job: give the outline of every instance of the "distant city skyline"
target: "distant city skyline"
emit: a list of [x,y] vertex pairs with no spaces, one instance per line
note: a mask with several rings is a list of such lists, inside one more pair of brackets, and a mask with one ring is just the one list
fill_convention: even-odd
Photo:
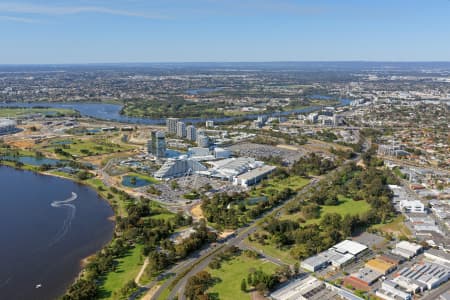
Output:
[[292,0],[130,0],[42,0],[7,1],[0,2],[0,64],[69,64],[102,63],[189,62],[255,62],[278,61],[450,61],[450,0],[395,0],[364,1],[350,0],[335,1],[327,0],[306,1]]

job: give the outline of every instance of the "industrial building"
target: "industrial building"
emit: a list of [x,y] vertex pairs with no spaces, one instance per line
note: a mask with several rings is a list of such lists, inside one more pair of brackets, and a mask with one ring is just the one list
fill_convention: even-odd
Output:
[[155,171],[154,177],[160,179],[167,179],[179,177],[186,176],[196,173],[200,171],[206,171],[207,168],[195,160],[187,158],[181,158],[179,159],[170,159],[164,163],[164,164],[156,173]]
[[270,294],[270,299],[277,300],[321,300],[325,299],[330,300],[339,300],[343,299],[352,300],[359,300],[363,299],[351,293],[326,283],[311,276],[307,276],[293,281],[281,288],[275,291]]
[[401,200],[399,203],[399,208],[400,206],[401,211],[409,213],[425,213],[425,206],[421,201],[417,200]]
[[366,262],[365,267],[373,270],[382,274],[383,275],[385,275],[395,270],[396,266],[395,264],[384,260],[382,257],[378,257],[380,258],[375,258],[370,260]]
[[265,178],[275,170],[277,170],[275,166],[264,165],[266,166],[259,167],[240,175],[236,176],[233,180],[233,184],[236,185],[240,185],[244,187],[246,187],[257,184],[258,183],[263,179]]
[[381,283],[381,288],[376,291],[376,296],[382,299],[389,300],[410,300],[412,299],[411,294],[402,290],[401,289],[398,284],[390,280],[386,280]]
[[395,274],[393,281],[408,292],[415,293],[421,292],[428,289],[430,290],[435,288],[449,280],[450,276],[450,267],[434,263],[426,262],[416,264],[410,267],[406,267],[401,270]]
[[0,135],[8,134],[13,133],[18,131],[17,126],[16,128],[17,124],[16,121],[8,119],[0,119]]
[[390,253],[383,253],[379,258],[383,259],[383,260],[391,263],[397,266],[404,262],[405,260],[405,258],[401,256]]
[[351,254],[355,256],[359,256],[365,253],[369,250],[368,247],[360,243],[350,240],[345,240],[341,242],[332,247],[335,251],[343,254],[347,254],[347,253]]
[[354,241],[348,240],[344,240],[327,250],[323,252],[304,260],[301,264],[302,268],[312,272],[316,271],[331,265],[336,268],[340,268],[354,261],[356,257],[358,257],[369,251],[368,247],[364,245]]
[[197,131],[195,126],[191,125],[190,125],[186,127],[186,138],[191,141],[196,141],[197,135]]
[[354,288],[366,291],[368,291],[372,288],[370,286],[378,280],[383,274],[376,271],[372,269],[365,267],[364,267],[355,272],[344,278],[344,284],[347,285],[353,286]]
[[148,152],[154,155],[155,157],[160,158],[164,158],[166,154],[166,145],[165,136],[164,132],[158,131],[152,131],[151,135],[151,139],[148,144]]
[[168,132],[171,133],[176,134],[177,132],[177,123],[178,123],[180,119],[178,118],[167,118],[166,120],[166,124]]
[[311,272],[315,272],[321,269],[325,268],[330,265],[330,262],[328,258],[319,254],[308,258],[302,261],[300,265],[301,267],[302,268]]
[[427,250],[424,252],[424,256],[428,259],[433,261],[435,263],[450,267],[450,254],[441,250],[434,249],[430,248],[432,249]]
[[399,255],[405,258],[409,259],[417,255],[423,251],[423,247],[420,245],[406,241],[402,241],[398,243],[397,243],[395,247],[392,251],[392,253]]

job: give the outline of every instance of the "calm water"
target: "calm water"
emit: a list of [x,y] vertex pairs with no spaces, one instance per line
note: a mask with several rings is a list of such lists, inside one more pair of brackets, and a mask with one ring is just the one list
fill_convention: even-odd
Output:
[[[109,219],[113,214],[112,208],[91,189],[64,179],[40,175],[26,171],[22,171],[0,166],[0,238],[1,242],[0,253],[0,299],[54,299],[62,295],[66,289],[76,277],[80,270],[80,260],[101,249],[112,237],[114,225]],[[42,284],[42,288],[36,289],[36,284]]]
[[[151,184],[151,182],[145,179],[140,178],[135,176],[124,176],[122,180],[122,185],[123,185],[127,187],[131,187],[133,188],[146,186]],[[133,185],[132,181],[132,178],[135,178],[135,182]]]
[[[11,103],[0,103],[0,107],[23,107],[28,108],[39,107],[62,108],[77,110],[82,116],[104,120],[115,121],[124,123],[143,124],[153,125],[156,124],[164,124],[166,119],[156,119],[146,118],[128,117],[120,114],[122,106],[117,104],[97,103],[41,103],[43,102],[35,103],[19,103],[13,102]],[[300,109],[267,114],[253,114],[240,117],[211,118],[216,122],[226,122],[238,119],[254,119],[261,115],[274,116],[283,116],[295,113],[308,113],[319,109],[321,108],[318,106]],[[207,119],[197,118],[199,119],[185,119],[186,122],[191,123],[196,123],[203,122]],[[352,101],[348,99],[340,99],[340,105],[347,105]]]
[[16,156],[18,157],[12,156],[0,156],[0,159],[2,159],[6,161],[18,161],[24,164],[35,166],[41,166],[45,164],[53,166],[55,166],[62,161],[48,158],[40,158],[29,156]]

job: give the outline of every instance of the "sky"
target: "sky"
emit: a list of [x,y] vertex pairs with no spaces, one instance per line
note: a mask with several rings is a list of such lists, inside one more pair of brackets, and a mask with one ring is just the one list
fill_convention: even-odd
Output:
[[0,0],[0,64],[56,64],[158,62],[229,62],[282,61],[450,61],[450,0],[239,0],[31,0]]

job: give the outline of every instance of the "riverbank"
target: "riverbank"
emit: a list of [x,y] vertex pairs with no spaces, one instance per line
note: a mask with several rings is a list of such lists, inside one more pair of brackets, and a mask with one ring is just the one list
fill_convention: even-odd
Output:
[[[43,107],[61,109],[69,109],[77,111],[83,117],[88,117],[99,120],[110,121],[132,124],[155,125],[165,124],[165,119],[168,115],[157,115],[158,118],[128,116],[123,114],[124,110],[124,105],[120,104],[83,102],[67,102],[63,103],[57,102],[13,102],[11,103],[0,103],[0,108],[16,107],[27,108]],[[183,121],[190,123],[199,123],[208,120],[212,120],[217,123],[227,123],[235,121],[241,121],[255,119],[260,116],[284,116],[301,113],[307,113],[321,109],[325,104],[318,105],[316,101],[310,106],[305,107],[297,106],[296,108],[283,111],[269,111],[249,112],[245,114],[236,116],[210,117],[199,117],[195,118],[182,116]],[[343,99],[335,99],[335,106],[342,106],[349,105],[350,99],[341,98]],[[327,103],[333,99],[321,99]]]
[[30,172],[44,176],[52,177],[66,180],[92,189],[104,203],[106,203],[113,212],[112,216],[106,218],[107,221],[113,223],[113,230],[112,239],[110,239],[101,246],[99,250],[90,253],[79,259],[78,265],[80,270],[76,276],[72,280],[68,288],[78,281],[80,279],[84,277],[86,271],[86,267],[94,260],[97,254],[103,251],[116,241],[117,225],[116,220],[117,212],[106,194],[106,186],[103,190],[95,180],[81,180],[69,175],[64,175],[61,173],[53,173],[50,171],[41,171],[38,166],[16,164],[10,161],[0,161],[0,166],[8,167],[17,170]]
[[[69,287],[81,276],[85,266],[91,256],[109,245],[114,235],[115,225],[110,219],[113,214],[113,209],[93,188],[66,178],[62,178],[39,172],[34,166],[15,166],[7,162],[0,165],[0,172],[2,196],[2,217],[0,221],[0,239],[5,241],[0,252],[4,261],[0,273],[1,290],[2,298],[15,299],[55,299],[62,296]],[[43,285],[40,290],[34,289],[37,284]],[[52,205],[59,202],[58,206]],[[67,197],[72,194],[71,198]]]

